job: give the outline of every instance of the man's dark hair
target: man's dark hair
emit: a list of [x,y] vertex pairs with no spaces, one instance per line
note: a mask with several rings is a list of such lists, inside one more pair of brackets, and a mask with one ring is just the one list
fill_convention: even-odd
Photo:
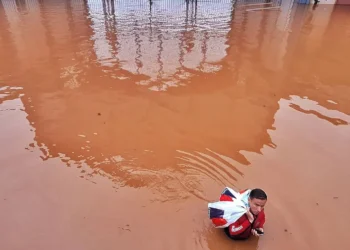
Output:
[[251,190],[250,195],[249,194],[250,199],[254,199],[267,200],[267,196],[265,192],[261,189],[258,188]]

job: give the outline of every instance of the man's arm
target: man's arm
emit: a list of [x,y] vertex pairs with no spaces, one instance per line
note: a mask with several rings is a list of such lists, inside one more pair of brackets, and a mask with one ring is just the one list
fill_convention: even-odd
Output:
[[262,211],[260,216],[262,217],[260,219],[259,217],[259,222],[260,222],[258,226],[256,227],[259,228],[263,229],[265,222],[265,215],[264,211]]
[[231,235],[238,235],[242,233],[253,223],[254,219],[254,217],[252,213],[247,208],[247,212],[239,219],[234,223],[229,226],[229,231]]
[[[229,229],[230,235],[238,235],[244,232],[251,224],[248,219],[244,219],[242,223],[241,220],[239,220],[229,226]],[[243,216],[245,216],[244,214]]]
[[[255,228],[257,229],[264,233],[264,229],[263,229],[265,222],[265,216],[264,212],[262,212],[261,217],[259,219],[259,223],[257,227]],[[252,233],[253,235],[258,237],[259,236],[260,236],[256,231],[255,229],[252,229]]]

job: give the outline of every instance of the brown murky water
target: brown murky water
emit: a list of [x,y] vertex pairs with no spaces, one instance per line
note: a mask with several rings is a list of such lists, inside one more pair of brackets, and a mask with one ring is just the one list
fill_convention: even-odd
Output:
[[[46,1],[40,0],[0,0],[0,241],[2,250],[33,249],[169,249],[238,249],[285,249],[347,249],[347,230],[350,199],[348,194],[350,171],[350,73],[348,63],[350,56],[350,6],[305,6],[283,1],[280,11],[248,11],[251,3],[238,2],[233,9],[232,1],[200,1],[196,4],[178,0],[149,2],[140,0],[123,1],[77,0]],[[213,229],[207,216],[207,202],[216,200],[225,185],[237,188],[262,187],[268,194],[266,234],[258,240],[254,239],[242,243],[228,240],[220,230]]]

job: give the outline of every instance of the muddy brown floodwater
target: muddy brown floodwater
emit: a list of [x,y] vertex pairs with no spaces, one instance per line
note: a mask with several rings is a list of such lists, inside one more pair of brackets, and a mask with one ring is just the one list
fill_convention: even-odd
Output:
[[[158,1],[134,0],[127,1],[89,0],[0,0],[0,250],[55,250],[164,249],[309,250],[348,249],[348,227],[350,162],[350,6],[319,5],[315,8],[286,1],[272,3],[281,6],[281,10],[249,11],[256,2],[238,2],[233,5],[231,0],[187,2],[180,0]],[[268,192],[266,235],[246,242],[234,242],[226,238],[222,231],[212,227],[207,215],[207,202],[216,201],[225,185],[238,189],[260,187]]]

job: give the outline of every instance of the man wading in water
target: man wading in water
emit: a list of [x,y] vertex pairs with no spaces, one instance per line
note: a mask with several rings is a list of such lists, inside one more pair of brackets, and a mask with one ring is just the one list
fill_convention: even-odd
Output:
[[[251,235],[258,236],[263,235],[264,231],[263,228],[265,221],[264,207],[267,201],[267,195],[263,190],[259,189],[252,189],[249,195],[248,202],[249,208],[245,214],[241,216],[238,220],[227,227],[224,230],[227,236],[235,240],[243,240],[248,239]],[[222,194],[219,201],[233,201],[232,197]],[[240,192],[242,193],[246,191],[246,190]]]

